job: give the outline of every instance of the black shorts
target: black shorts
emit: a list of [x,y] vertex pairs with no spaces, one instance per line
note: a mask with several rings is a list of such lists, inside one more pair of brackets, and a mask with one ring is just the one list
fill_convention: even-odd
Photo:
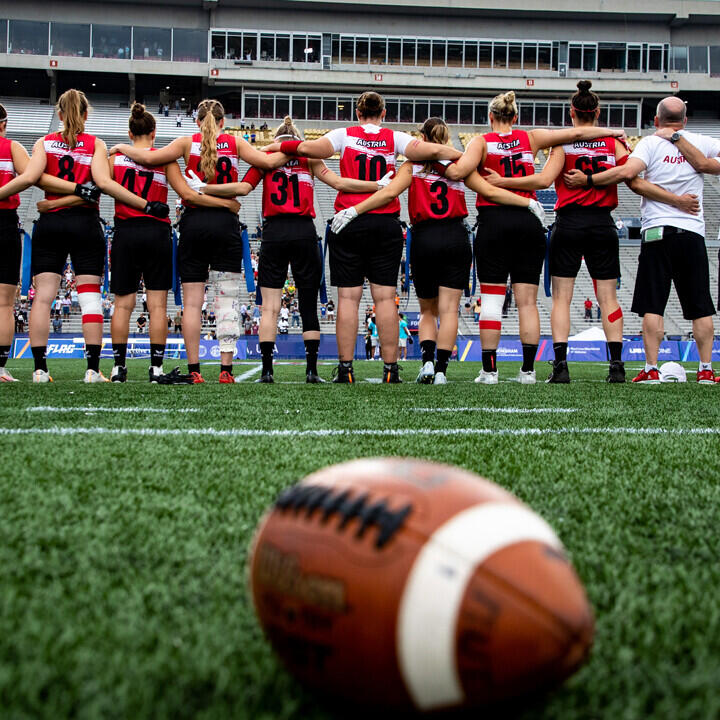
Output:
[[180,236],[178,250],[178,269],[182,282],[207,282],[209,269],[230,272],[242,272],[243,248],[239,221],[236,215],[223,208],[186,208],[183,213],[179,224]]
[[309,217],[293,216],[276,216],[268,219],[263,223],[261,244],[258,261],[258,283],[261,287],[281,289],[287,279],[288,265],[292,268],[293,280],[297,287],[315,290],[319,289],[322,273],[322,257],[313,220]]
[[609,210],[575,205],[559,208],[550,240],[549,268],[552,276],[567,278],[577,278],[583,257],[591,277],[596,280],[610,280],[620,278],[619,245],[617,231]]
[[16,210],[2,209],[0,213],[0,284],[17,285],[20,280],[20,271],[22,251],[22,245],[20,231],[18,225],[18,216]]
[[478,279],[481,283],[506,284],[509,275],[512,283],[523,283],[538,285],[545,257],[546,233],[540,222],[528,209],[510,206],[480,207],[478,211],[478,224],[475,244],[476,270]]
[[363,285],[365,278],[371,283],[382,286],[396,287],[403,248],[403,239],[402,228],[396,216],[387,214],[364,214],[355,219],[338,235],[330,232],[328,237],[329,259],[332,285],[338,287],[357,287]]
[[663,239],[655,241],[642,243],[632,305],[632,311],[641,316],[647,313],[664,315],[672,282],[678,295],[685,319],[692,320],[713,315],[715,310],[710,292],[708,259],[704,238],[697,233],[665,225]]
[[472,249],[467,230],[461,218],[446,220],[430,220],[413,225],[410,253],[412,276],[417,296],[424,299],[434,298],[438,296],[439,286],[461,290],[467,289],[472,260]]
[[111,292],[118,295],[129,295],[137,292],[141,275],[146,289],[152,291],[166,291],[172,288],[172,245],[170,224],[149,218],[134,218],[121,220],[116,219],[110,257],[111,265]]
[[76,275],[89,275],[100,276],[104,274],[106,247],[105,238],[97,210],[82,208],[71,208],[54,212],[41,214],[32,237],[32,275],[48,272],[62,275],[69,254]]

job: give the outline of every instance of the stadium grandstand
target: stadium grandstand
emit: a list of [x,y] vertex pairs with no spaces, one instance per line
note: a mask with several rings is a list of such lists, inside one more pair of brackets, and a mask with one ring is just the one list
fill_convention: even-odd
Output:
[[[467,1],[364,2],[199,0],[180,2],[67,2],[48,6],[33,1],[6,5],[0,23],[0,97],[10,116],[8,135],[29,148],[38,137],[59,127],[52,107],[58,95],[71,86],[84,90],[95,107],[87,127],[111,145],[126,139],[128,103],[138,98],[157,114],[159,146],[196,129],[189,113],[202,97],[218,97],[227,109],[226,125],[260,147],[270,142],[272,127],[289,113],[309,139],[353,121],[355,99],[365,89],[375,89],[386,97],[387,123],[395,129],[414,131],[430,115],[443,116],[451,127],[451,142],[461,150],[475,134],[488,131],[488,100],[498,92],[512,88],[518,95],[519,127],[569,125],[569,98],[579,78],[590,78],[603,101],[600,124],[624,128],[632,142],[651,131],[655,105],[660,98],[675,93],[688,102],[689,129],[720,136],[720,1],[636,2],[629,13],[626,3],[591,1],[571,7],[566,2],[507,2],[498,10]],[[629,308],[637,265],[639,198],[622,185],[616,217],[622,227],[620,302]],[[720,225],[720,185],[714,176],[704,180],[708,246],[717,248]],[[320,183],[316,189],[317,231],[321,237],[333,212],[334,192]],[[573,333],[583,329],[583,299],[595,295],[588,275],[581,272],[572,309]],[[668,335],[686,335],[690,329],[673,291],[665,325]],[[23,193],[19,217],[30,232],[42,191],[30,189]],[[259,192],[244,198],[241,220],[252,229],[261,221]],[[550,298],[540,297],[542,331],[549,334]],[[518,333],[517,311],[513,307],[502,328],[506,334]],[[550,189],[539,194],[551,220],[555,193]],[[626,334],[638,333],[641,321],[627,312]],[[718,296],[715,251],[710,250],[713,295]],[[411,314],[419,309],[412,290],[402,306]],[[477,331],[470,315],[462,317],[460,333]],[[110,221],[113,201],[104,196],[100,214]],[[65,325],[65,331],[79,332],[79,318]],[[332,332],[332,325],[325,319],[322,330]],[[405,200],[401,217],[408,220]],[[337,158],[327,163],[337,171]],[[475,207],[468,190],[468,208]],[[539,153],[538,169],[546,159]]]

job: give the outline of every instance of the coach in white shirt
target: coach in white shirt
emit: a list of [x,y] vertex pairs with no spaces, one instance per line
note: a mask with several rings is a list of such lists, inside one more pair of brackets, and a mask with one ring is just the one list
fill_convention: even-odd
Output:
[[[704,237],[705,225],[702,208],[703,182],[702,172],[720,172],[720,140],[684,131],[686,120],[685,102],[676,97],[667,97],[658,104],[655,122],[659,133],[642,138],[624,165],[593,175],[584,175],[576,169],[564,177],[569,185],[603,186],[630,180],[643,172],[645,179],[688,200],[687,210],[645,198],[641,202],[643,239],[633,300],[632,310],[643,318],[643,339],[647,365],[634,382],[659,382],[657,371],[658,352],[663,333],[663,319],[672,281],[675,285],[685,318],[693,321],[693,331],[700,358],[698,382],[712,384],[714,380],[711,363],[715,308],[710,293],[708,260]],[[684,147],[702,169],[699,173],[682,152]],[[692,209],[692,198],[697,198],[696,211]]]

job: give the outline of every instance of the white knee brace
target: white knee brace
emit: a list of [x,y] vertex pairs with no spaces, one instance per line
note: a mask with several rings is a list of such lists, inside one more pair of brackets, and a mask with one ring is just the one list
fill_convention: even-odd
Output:
[[78,299],[81,310],[83,324],[88,323],[103,323],[103,319],[102,302],[99,284],[88,283],[79,285],[77,289],[78,293]]
[[484,329],[501,330],[502,318],[502,310],[504,302],[505,292],[505,287],[489,285],[481,285],[481,308],[479,326],[481,330]]
[[216,318],[217,335],[221,352],[235,352],[237,341],[240,337],[239,292],[242,273],[210,270],[209,279],[214,289],[215,297],[214,301]]

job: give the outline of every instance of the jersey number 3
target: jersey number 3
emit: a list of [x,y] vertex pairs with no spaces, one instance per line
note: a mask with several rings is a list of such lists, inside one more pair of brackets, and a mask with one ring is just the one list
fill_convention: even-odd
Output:
[[430,208],[433,213],[438,216],[444,215],[449,211],[448,190],[448,185],[444,182],[436,179],[430,186],[430,192],[435,195],[435,202],[431,203]]

